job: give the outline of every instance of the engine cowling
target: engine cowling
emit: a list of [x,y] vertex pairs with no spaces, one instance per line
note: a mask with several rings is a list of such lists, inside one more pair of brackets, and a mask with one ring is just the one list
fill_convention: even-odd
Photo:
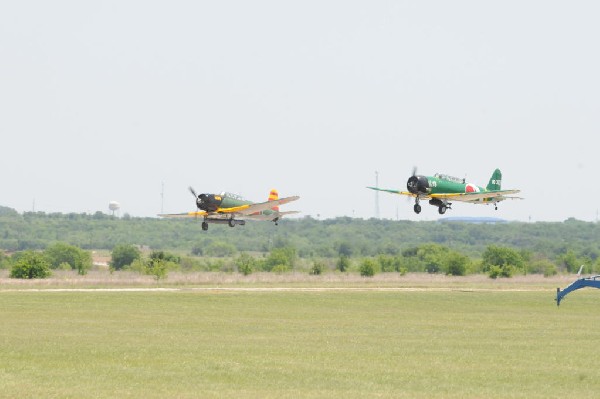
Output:
[[222,197],[218,195],[212,194],[200,194],[196,201],[197,207],[201,210],[208,212],[215,212],[220,206],[222,202]]
[[407,184],[407,190],[411,193],[416,195],[429,193],[430,191],[428,180],[426,176],[421,176],[413,175],[408,179]]

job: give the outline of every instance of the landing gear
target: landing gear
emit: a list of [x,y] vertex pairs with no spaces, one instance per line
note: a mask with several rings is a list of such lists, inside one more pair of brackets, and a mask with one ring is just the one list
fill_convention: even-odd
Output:
[[413,208],[415,213],[418,214],[421,212],[421,207],[418,202],[419,201],[417,201],[414,206],[414,208]]
[[208,222],[204,221],[201,226],[203,231],[207,231],[208,229]]
[[245,225],[245,220],[237,220],[232,218],[227,220],[227,224],[231,227],[233,227],[236,225],[241,225],[241,226]]
[[497,204],[494,204],[495,210],[498,210]]
[[448,209],[451,209],[452,204],[444,200],[437,198],[433,198],[428,201],[430,205],[438,207],[438,211],[441,215],[445,214]]

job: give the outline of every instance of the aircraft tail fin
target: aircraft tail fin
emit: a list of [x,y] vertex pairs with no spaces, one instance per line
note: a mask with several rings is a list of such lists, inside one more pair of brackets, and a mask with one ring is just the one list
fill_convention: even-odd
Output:
[[496,169],[493,173],[486,188],[489,191],[496,191],[501,190],[501,186],[502,174],[500,170],[501,169]]
[[[268,201],[274,201],[279,199],[278,191],[276,189],[272,189],[270,192],[268,199]],[[271,209],[278,212],[279,210],[279,206],[276,206],[272,208]]]

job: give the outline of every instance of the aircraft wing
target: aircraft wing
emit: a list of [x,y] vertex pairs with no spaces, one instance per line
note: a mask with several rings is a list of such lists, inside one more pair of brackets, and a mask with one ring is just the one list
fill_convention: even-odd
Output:
[[[299,199],[299,196],[292,196],[290,197],[282,198],[280,199],[247,205],[237,208],[244,208],[235,211],[236,214],[247,216],[251,214],[268,210],[274,207],[288,203]],[[228,209],[234,209],[233,207]]]
[[247,220],[268,221],[272,221],[273,219],[280,218],[286,215],[301,213],[298,211],[286,211],[284,212],[275,212],[271,214],[267,215],[261,213],[257,214],[248,215],[245,217]]
[[198,211],[196,212],[179,213],[175,214],[161,214],[157,215],[160,217],[167,218],[184,218],[199,217],[203,217],[207,215],[207,212],[203,211]]
[[456,201],[460,201],[467,202],[477,201],[485,199],[495,199],[496,202],[506,199],[523,199],[519,197],[509,197],[506,195],[514,194],[520,192],[520,190],[499,190],[497,191],[469,192],[470,193],[444,193],[430,194],[430,198],[449,199]]
[[[261,214],[260,212],[297,200],[300,196],[292,196],[275,200],[252,204],[243,205],[236,207],[224,208],[220,208],[215,212],[200,211],[174,214],[159,214],[158,217],[169,218],[190,218],[203,217],[207,216],[211,218],[219,219],[226,218],[230,215],[236,215],[254,219],[259,219],[255,213]],[[294,213],[298,213],[295,211],[288,212],[277,212],[281,215]],[[270,215],[264,220],[271,220],[276,216]]]
[[406,191],[402,191],[390,189],[385,189],[374,187],[367,187],[367,188],[378,191],[382,191],[395,194],[405,195],[415,197],[416,195],[412,193]]

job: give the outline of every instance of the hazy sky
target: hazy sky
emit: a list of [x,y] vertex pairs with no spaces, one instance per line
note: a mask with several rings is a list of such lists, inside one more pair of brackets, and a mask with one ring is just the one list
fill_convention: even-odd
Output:
[[[5,1],[0,6],[0,135],[1,205],[18,209],[51,212],[108,212],[108,202],[116,199],[131,216],[153,216],[161,211],[161,187],[164,182],[164,212],[193,211],[195,201],[186,188],[191,185],[199,192],[233,191],[255,201],[266,200],[270,189],[277,188],[281,196],[300,195],[301,199],[284,209],[302,211],[302,215],[373,217],[375,213],[375,193],[364,186],[374,185],[377,170],[381,187],[403,189],[414,165],[424,174],[448,173],[485,186],[496,166],[503,171],[503,188],[520,188],[525,201],[504,201],[498,208],[457,203],[445,216],[495,216],[511,220],[560,221],[570,217],[592,221],[600,208],[600,147],[600,54],[598,50],[600,3],[593,1],[168,1],[72,1]],[[418,217],[412,210],[412,202],[403,197],[380,193],[380,217],[419,220],[438,219],[437,209],[426,204]]]

